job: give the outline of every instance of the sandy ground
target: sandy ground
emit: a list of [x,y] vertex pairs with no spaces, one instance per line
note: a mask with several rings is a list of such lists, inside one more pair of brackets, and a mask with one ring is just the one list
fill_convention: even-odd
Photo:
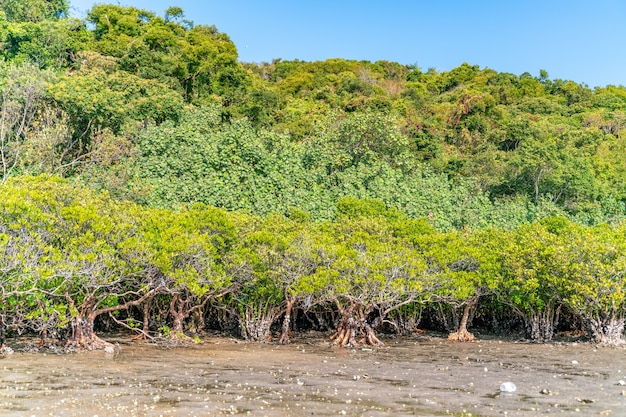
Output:
[[[211,415],[304,416],[540,416],[597,415],[626,416],[626,360],[626,349],[597,348],[592,345],[577,343],[538,345],[514,341],[482,340],[470,343],[455,343],[436,337],[386,339],[384,348],[343,349],[331,347],[325,338],[314,335],[298,338],[288,346],[247,343],[226,338],[209,338],[202,344],[188,347],[166,348],[121,340],[119,353],[89,352],[57,354],[50,350],[37,353],[17,351],[0,361],[0,416],[207,416]],[[517,388],[513,394],[498,391],[503,382],[513,382]]]

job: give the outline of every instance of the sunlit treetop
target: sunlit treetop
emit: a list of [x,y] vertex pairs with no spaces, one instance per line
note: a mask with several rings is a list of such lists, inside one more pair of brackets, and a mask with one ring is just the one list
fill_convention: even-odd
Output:
[[4,18],[9,21],[22,21],[39,22],[45,20],[57,20],[68,15],[69,9],[69,4],[68,0],[0,0],[0,9],[4,14]]

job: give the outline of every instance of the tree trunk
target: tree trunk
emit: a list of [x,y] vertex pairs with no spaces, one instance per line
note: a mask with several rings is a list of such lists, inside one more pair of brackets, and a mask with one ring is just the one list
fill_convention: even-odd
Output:
[[107,347],[114,348],[112,344],[103,340],[96,335],[94,331],[94,323],[96,316],[92,314],[85,316],[78,316],[72,320],[72,337],[69,344],[74,347],[91,351],[92,350],[101,350],[107,348]]
[[418,328],[421,321],[421,306],[404,306],[403,308],[392,313],[391,321],[390,322],[394,327],[397,333],[401,335],[408,336],[421,333],[423,331]]
[[289,344],[290,340],[289,336],[291,321],[291,315],[296,301],[296,297],[288,298],[285,314],[283,319],[281,335],[278,344]]
[[337,331],[331,336],[332,344],[342,347],[358,347],[360,344],[356,340],[356,335],[357,323],[354,318],[352,313],[349,313],[343,317],[342,317],[337,327]]
[[149,299],[144,302],[142,310],[143,317],[142,328],[142,333],[144,338],[148,338],[149,336],[149,332],[150,310],[150,304],[152,300],[153,299]]
[[187,337],[184,332],[184,321],[187,315],[185,313],[185,302],[179,294],[174,294],[169,307],[169,312],[172,317],[172,326],[170,331],[169,339],[184,341]]
[[365,338],[366,344],[370,345],[371,346],[384,346],[384,343],[378,339],[372,327],[364,320],[362,325],[365,333]]
[[151,338],[149,334],[150,314],[150,304],[152,300],[152,296],[144,302],[142,306],[142,315],[143,317],[142,322],[142,326],[141,330],[137,329],[133,329],[139,333],[135,335],[134,334],[133,339],[146,340]]
[[255,342],[267,342],[271,341],[272,337],[271,332],[271,320],[264,316],[265,317],[250,317],[246,318],[245,323],[243,327],[244,332],[244,338],[247,340],[251,340]]
[[[358,347],[363,344],[374,346],[382,346],[385,344],[377,338],[373,329],[367,322],[367,316],[362,309],[352,306],[347,309],[340,311],[341,317],[337,330],[330,338],[333,345],[344,347]],[[357,340],[357,336],[361,336],[361,340]]]
[[601,318],[599,317],[588,319],[586,324],[587,330],[595,343],[605,346],[620,346],[626,343],[623,338],[625,323],[625,318],[618,318],[613,314],[607,318]]
[[[109,347],[113,349],[113,345],[99,338],[94,331],[94,324],[96,317],[101,313],[93,310],[96,303],[94,297],[86,297],[82,305],[77,309],[79,314],[71,320],[72,332],[72,336],[69,341],[68,345],[76,348],[88,350],[101,350]],[[76,306],[73,301],[66,293],[67,299],[72,307]]]
[[436,307],[435,312],[437,316],[442,323],[446,331],[452,332],[458,330],[460,323],[458,308],[449,305],[444,303],[437,303]]
[[5,328],[3,325],[0,325],[0,353],[3,352],[6,347],[5,342],[6,329]]
[[77,310],[79,314],[71,320],[72,330],[72,336],[69,341],[69,345],[88,350],[106,349],[110,348],[115,349],[114,345],[99,338],[94,331],[94,324],[95,320],[99,315],[113,312],[119,310],[126,310],[133,306],[137,306],[149,299],[162,290],[162,286],[152,289],[142,296],[137,299],[125,302],[126,303],[99,309],[94,309],[97,303],[94,297],[90,296],[86,297],[81,305],[77,308],[72,298],[66,292],[65,296],[72,310]]
[[257,342],[267,342],[272,339],[271,330],[271,326],[277,315],[272,309],[261,306],[257,309],[250,305],[247,305],[244,313],[244,317],[242,317],[241,329],[243,337],[247,340],[251,340]]
[[449,335],[448,339],[454,341],[464,342],[471,341],[475,340],[475,336],[467,330],[467,326],[469,318],[470,313],[472,309],[478,303],[479,296],[475,296],[466,303],[464,308],[462,317],[457,331]]
[[204,333],[206,329],[205,314],[205,308],[201,308],[194,311],[192,318],[193,328],[193,333],[198,334]]
[[530,317],[525,319],[527,336],[532,341],[538,343],[543,343],[550,342],[553,338],[560,311],[560,307],[555,309],[551,307],[547,307],[541,312],[534,312]]

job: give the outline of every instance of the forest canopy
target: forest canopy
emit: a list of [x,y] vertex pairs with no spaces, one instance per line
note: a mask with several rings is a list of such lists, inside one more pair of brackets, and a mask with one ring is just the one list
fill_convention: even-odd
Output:
[[626,87],[610,85],[593,89],[569,80],[550,79],[547,72],[516,75],[465,63],[447,72],[392,62],[351,60],[240,62],[235,44],[214,26],[192,23],[178,6],[169,8],[162,17],[146,9],[97,3],[83,20],[69,17],[67,0],[0,0],[0,77],[2,100],[0,143],[0,249],[4,254],[0,271],[3,298],[2,328],[11,332],[61,333],[72,328],[76,344],[95,347],[104,345],[92,332],[94,324],[105,319],[148,334],[185,335],[210,320],[225,329],[233,319],[241,336],[262,341],[282,318],[281,341],[287,341],[292,317],[313,311],[316,327],[335,330],[335,344],[356,344],[356,328],[370,345],[379,343],[375,329],[407,332],[419,324],[424,310],[431,323],[466,340],[468,317],[476,313],[515,317],[527,336],[535,341],[550,341],[565,316],[571,328],[581,323],[594,340],[615,344],[623,339],[625,291],[626,143]]

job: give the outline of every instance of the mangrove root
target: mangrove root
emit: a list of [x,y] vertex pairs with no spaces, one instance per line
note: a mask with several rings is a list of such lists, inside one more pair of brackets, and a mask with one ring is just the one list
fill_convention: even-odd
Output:
[[466,330],[460,330],[458,331],[453,333],[448,336],[448,340],[452,341],[465,342],[473,341],[475,340],[475,336],[473,334]]
[[[384,346],[384,343],[377,338],[374,331],[370,325],[363,319],[356,321],[353,316],[341,321],[336,332],[330,337],[333,345],[343,347],[358,347],[362,345],[377,346]],[[361,338],[357,340],[357,335]]]

